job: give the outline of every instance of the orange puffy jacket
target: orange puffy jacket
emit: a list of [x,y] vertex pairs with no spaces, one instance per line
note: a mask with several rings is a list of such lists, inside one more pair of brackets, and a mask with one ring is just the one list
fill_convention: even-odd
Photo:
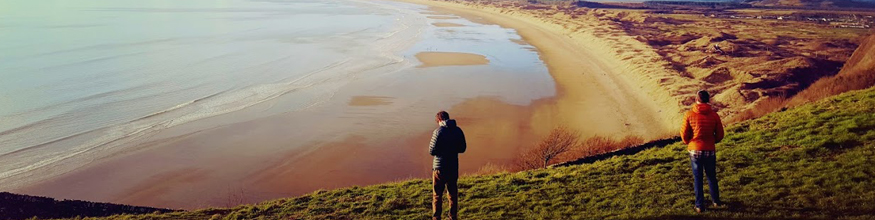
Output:
[[697,103],[685,114],[681,131],[681,137],[685,144],[688,144],[688,150],[709,151],[715,151],[715,144],[721,141],[724,136],[724,129],[719,115],[713,111],[710,105],[701,103]]

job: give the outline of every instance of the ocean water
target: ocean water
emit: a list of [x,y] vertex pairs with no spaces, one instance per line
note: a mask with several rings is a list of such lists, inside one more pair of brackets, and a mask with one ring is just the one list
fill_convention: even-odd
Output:
[[394,54],[412,41],[415,35],[402,31],[412,31],[404,14],[383,6],[365,2],[320,0],[302,1],[65,1],[3,1],[0,5],[0,140],[0,179],[101,148],[105,148],[154,131],[199,119],[238,110],[278,96],[350,74],[402,62],[402,58]]
[[[544,66],[530,47],[509,42],[509,38],[518,38],[514,31],[493,25],[481,25],[460,18],[451,21],[468,25],[450,31],[429,25],[435,21],[420,13],[428,9],[424,6],[384,1],[334,0],[246,0],[194,1],[160,0],[141,1],[129,0],[5,0],[0,3],[0,162],[0,184],[9,189],[33,180],[72,171],[89,163],[123,152],[135,151],[131,142],[147,140],[160,131],[199,120],[242,110],[281,97],[286,99],[281,109],[268,113],[274,114],[305,109],[331,101],[335,94],[351,81],[409,72],[418,64],[413,54],[424,51],[470,52],[486,55],[492,63],[486,67],[473,67],[488,72],[502,71],[517,73],[513,80],[497,81],[515,87],[530,86],[527,92],[499,89],[460,90],[458,97],[485,95],[502,97],[510,103],[525,104],[531,100],[552,95],[553,89]],[[484,78],[467,83],[483,83]]]

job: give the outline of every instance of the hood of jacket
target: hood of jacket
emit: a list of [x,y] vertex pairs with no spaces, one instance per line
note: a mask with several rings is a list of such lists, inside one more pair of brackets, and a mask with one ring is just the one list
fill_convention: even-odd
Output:
[[440,125],[443,127],[457,127],[456,121],[453,119],[449,119],[445,121],[441,121]]
[[702,103],[698,103],[693,106],[692,111],[698,114],[706,115],[711,113],[712,111],[713,113],[712,107],[708,104]]

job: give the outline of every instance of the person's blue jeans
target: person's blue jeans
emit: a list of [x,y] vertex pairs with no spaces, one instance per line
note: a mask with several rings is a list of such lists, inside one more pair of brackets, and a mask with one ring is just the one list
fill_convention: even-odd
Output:
[[716,154],[710,151],[710,154],[690,154],[691,161],[694,180],[695,200],[695,206],[698,208],[703,208],[704,199],[703,180],[703,171],[708,179],[709,185],[709,189],[711,196],[712,202],[719,204],[721,203],[719,196],[718,180],[716,174]]

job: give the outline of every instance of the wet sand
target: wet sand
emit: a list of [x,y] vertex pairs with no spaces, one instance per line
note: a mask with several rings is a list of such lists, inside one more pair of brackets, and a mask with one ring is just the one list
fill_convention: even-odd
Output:
[[392,103],[392,97],[378,96],[355,96],[349,101],[349,105],[352,106],[370,106],[387,105]]
[[449,19],[459,19],[459,17],[453,16],[427,16],[427,18],[432,19],[444,20]]
[[436,15],[438,16],[451,15],[453,14],[443,12],[431,11],[427,11],[420,14],[429,15]]
[[[425,152],[434,126],[432,119],[434,112],[412,113],[418,118],[401,124],[383,122],[387,126],[365,123],[370,129],[365,133],[339,133],[329,136],[308,138],[302,136],[327,128],[318,124],[343,126],[350,130],[363,130],[337,123],[345,119],[329,120],[317,116],[304,118],[287,115],[279,115],[208,130],[185,136],[142,145],[143,151],[106,160],[85,169],[24,189],[24,193],[42,195],[61,195],[65,198],[75,198],[129,204],[191,209],[217,206],[226,207],[278,198],[297,196],[321,189],[332,189],[357,185],[361,186],[428,176],[431,170],[431,157]],[[477,173],[482,166],[493,165],[508,166],[522,149],[537,142],[536,130],[550,127],[531,121],[534,109],[530,106],[509,104],[493,97],[482,97],[467,100],[447,110],[466,132],[469,148],[465,154],[460,155],[460,171],[464,174]],[[300,142],[313,147],[264,152],[246,146],[282,146]],[[554,99],[547,98],[534,102],[538,106],[547,106]],[[405,129],[400,136],[388,135],[398,129]],[[301,131],[300,124],[306,125],[311,131]]]
[[433,23],[431,24],[437,27],[464,27],[465,25],[455,23],[445,22],[436,22],[438,23]]
[[[317,190],[427,177],[430,170],[430,157],[423,152],[435,125],[430,119],[438,108],[429,108],[429,103],[416,103],[425,107],[405,111],[407,115],[398,115],[378,121],[366,120],[347,126],[343,122],[356,118],[320,118],[318,112],[304,112],[275,115],[232,125],[222,126],[184,136],[144,144],[139,152],[102,161],[87,168],[23,190],[40,194],[66,195],[73,198],[99,198],[103,201],[162,207],[187,208],[236,205],[241,202],[251,203],[267,199],[300,195]],[[460,157],[462,173],[474,173],[487,164],[509,165],[520,150],[532,145],[552,128],[562,125],[578,130],[586,136],[599,135],[618,138],[633,135],[649,138],[660,137],[673,127],[663,120],[676,114],[676,109],[655,103],[618,76],[617,60],[606,60],[599,53],[567,38],[562,33],[514,16],[473,9],[454,4],[428,1],[404,0],[410,2],[434,6],[435,14],[449,14],[478,18],[517,30],[524,40],[538,49],[556,83],[556,96],[536,100],[529,105],[510,104],[494,97],[485,96],[466,100],[447,109],[465,131],[471,147]],[[403,101],[376,96],[362,96],[343,103],[352,106],[382,106]],[[420,61],[438,62],[442,66],[455,63],[439,58],[456,57],[460,54],[429,54]],[[312,136],[316,130],[345,130],[360,132]],[[282,149],[294,143],[313,147]],[[467,58],[484,61],[483,55],[470,54]],[[245,146],[278,146],[271,148],[250,149]],[[444,83],[435,83],[434,88],[418,88],[427,89],[445,88]],[[400,130],[392,135],[386,135],[386,129]],[[188,155],[205,155],[193,159]]]
[[521,39],[511,39],[511,41],[520,45],[530,45],[527,42]]
[[[417,178],[424,178],[431,174],[431,157],[424,152],[432,134],[431,130],[396,140],[389,140],[373,144],[364,143],[365,138],[358,136],[351,136],[341,141],[328,143],[304,157],[280,163],[252,175],[256,188],[283,190],[290,195],[300,195],[320,189],[330,189],[348,186],[351,180],[359,185],[366,185]],[[483,167],[491,164],[508,167],[519,151],[537,141],[538,137],[534,135],[531,121],[532,109],[528,106],[512,105],[493,98],[483,97],[468,100],[448,110],[464,130],[468,141],[468,151],[460,156],[460,172],[464,175],[476,174]],[[549,98],[537,102],[549,102]]]
[[446,52],[420,52],[414,56],[423,64],[416,67],[421,68],[443,66],[455,66],[478,65],[484,65],[489,64],[489,60],[485,56],[477,54],[464,53]]

